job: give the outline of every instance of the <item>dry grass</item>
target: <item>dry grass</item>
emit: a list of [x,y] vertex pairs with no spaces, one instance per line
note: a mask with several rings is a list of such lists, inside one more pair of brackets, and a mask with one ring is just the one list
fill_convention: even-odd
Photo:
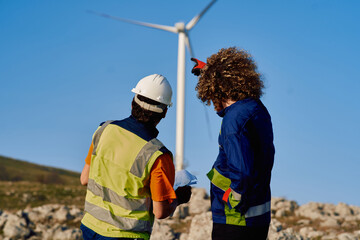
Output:
[[0,181],[0,209],[10,211],[14,211],[28,207],[34,207],[46,204],[55,204],[74,205],[82,209],[83,207],[86,190],[86,187],[80,185],[80,183],[77,185],[49,184],[44,184],[37,182],[28,182],[22,181],[18,182]]

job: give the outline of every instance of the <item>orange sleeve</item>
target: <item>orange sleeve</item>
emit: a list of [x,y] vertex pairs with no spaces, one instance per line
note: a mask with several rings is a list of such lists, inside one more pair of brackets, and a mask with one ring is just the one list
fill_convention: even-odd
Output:
[[173,187],[175,179],[175,169],[171,155],[166,152],[158,157],[153,166],[151,170],[150,183],[150,189],[153,201],[162,201],[169,200],[170,203],[174,199],[176,199],[176,195]]
[[89,149],[88,154],[85,160],[85,163],[89,165],[90,165],[91,161],[91,158],[93,150],[93,144],[92,141]]

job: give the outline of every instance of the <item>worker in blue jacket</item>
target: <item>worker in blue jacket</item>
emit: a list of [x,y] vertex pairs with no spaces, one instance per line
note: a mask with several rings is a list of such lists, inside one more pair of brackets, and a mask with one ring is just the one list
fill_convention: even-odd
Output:
[[271,218],[270,206],[271,198],[270,186],[271,172],[274,160],[273,132],[270,114],[260,99],[263,87],[261,76],[257,71],[257,67],[251,55],[245,51],[232,47],[226,49],[222,49],[208,58],[206,63],[193,59],[196,63],[192,72],[200,77],[196,87],[198,98],[208,105],[213,104],[218,115],[223,118],[218,140],[219,144],[219,154],[211,170],[207,175],[211,182],[211,206],[213,222],[212,240],[228,239],[244,239],[257,240],[266,239]]

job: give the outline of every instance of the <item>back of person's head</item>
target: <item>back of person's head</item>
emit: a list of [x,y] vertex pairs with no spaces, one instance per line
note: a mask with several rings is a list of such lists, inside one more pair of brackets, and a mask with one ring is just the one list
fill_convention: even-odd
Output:
[[172,105],[171,101],[172,95],[172,90],[170,84],[164,76],[157,74],[153,74],[143,78],[137,83],[136,87],[131,90],[136,94],[132,102],[132,109],[131,113],[134,118],[141,122],[145,124],[149,124],[155,126],[161,119],[165,117],[167,111],[167,107]]
[[258,99],[262,96],[263,83],[260,72],[258,73],[256,64],[250,54],[244,50],[237,49],[236,47],[222,48],[215,54],[209,57],[206,64],[202,70],[196,87],[198,98],[210,106],[211,100],[215,106],[225,100],[231,100],[236,101],[248,98]]

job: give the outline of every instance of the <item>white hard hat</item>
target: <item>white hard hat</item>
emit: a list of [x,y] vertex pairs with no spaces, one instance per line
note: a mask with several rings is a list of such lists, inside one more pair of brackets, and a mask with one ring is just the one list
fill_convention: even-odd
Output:
[[148,98],[166,105],[171,106],[172,104],[171,100],[172,96],[172,89],[169,83],[165,77],[161,75],[157,74],[153,74],[143,78],[137,83],[136,87],[132,89],[132,93],[133,92],[137,94]]

